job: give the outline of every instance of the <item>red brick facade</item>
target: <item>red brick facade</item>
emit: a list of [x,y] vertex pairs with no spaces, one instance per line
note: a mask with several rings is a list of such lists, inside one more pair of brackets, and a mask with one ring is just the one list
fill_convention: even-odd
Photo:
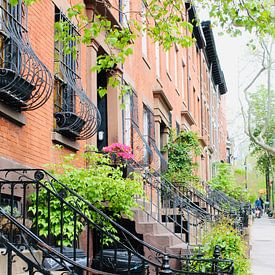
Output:
[[[132,87],[137,96],[138,123],[141,132],[143,132],[143,109],[145,104],[153,112],[156,142],[157,146],[166,141],[171,119],[173,129],[179,126],[181,130],[193,130],[199,134],[203,154],[196,160],[200,163],[199,173],[203,181],[211,177],[211,163],[216,161],[225,160],[226,156],[226,121],[224,115],[225,102],[224,95],[219,94],[218,85],[214,85],[207,53],[204,46],[201,48],[196,44],[189,48],[184,48],[174,45],[167,53],[159,46],[159,57],[157,57],[157,45],[147,36],[145,50],[142,44],[142,37],[140,36],[133,46],[134,54],[130,56],[119,73],[122,75],[124,81]],[[25,118],[25,125],[20,126],[5,116],[4,111],[0,108],[0,167],[6,167],[10,164],[9,160],[24,166],[35,167],[41,167],[44,163],[54,162],[57,156],[52,150],[53,144],[60,143],[60,139],[53,138],[53,131],[54,119],[53,114],[54,98],[52,94],[48,101],[42,106],[36,110],[22,113]],[[58,0],[43,0],[29,7],[28,16],[28,26],[30,42],[35,53],[54,76],[54,21],[55,5],[65,13],[70,1]],[[99,50],[108,52],[103,35],[91,42],[90,46],[81,46],[80,57],[82,85],[93,103],[97,105],[97,74],[90,71],[90,67],[95,65],[97,52]],[[119,90],[108,88],[107,109],[108,143],[117,142],[123,142],[123,119],[122,112],[119,106],[120,102],[118,98]],[[92,139],[81,141],[71,141],[71,145],[65,142],[65,152],[76,152],[75,148],[80,147],[81,152],[86,144],[96,144],[96,134]],[[141,0],[137,1],[130,1],[130,10],[141,10]],[[87,5],[87,14],[91,13],[92,1],[85,1]],[[188,14],[185,10],[184,17],[188,21]],[[118,19],[117,11],[112,13]],[[204,36],[201,30],[202,39],[205,40]]]

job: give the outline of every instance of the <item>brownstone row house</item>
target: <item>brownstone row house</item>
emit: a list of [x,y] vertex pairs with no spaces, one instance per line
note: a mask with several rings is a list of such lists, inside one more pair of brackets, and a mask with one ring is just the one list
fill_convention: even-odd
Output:
[[[212,171],[211,167],[214,162],[226,161],[226,121],[224,117],[226,85],[223,73],[218,58],[210,22],[203,22],[200,27],[196,25],[196,11],[190,4],[186,4],[186,10],[182,12],[182,16],[194,24],[193,36],[197,40],[192,47],[186,48],[175,45],[168,51],[164,51],[162,47],[143,32],[133,45],[133,54],[116,71],[123,83],[131,87],[132,93],[123,97],[125,108],[120,109],[119,88],[108,87],[108,72],[97,73],[89,69],[96,65],[97,56],[110,53],[104,41],[104,34],[92,40],[88,46],[81,45],[76,59],[70,54],[65,55],[61,44],[54,40],[55,30],[54,25],[60,21],[67,21],[72,35],[79,32],[74,21],[70,22],[65,13],[72,3],[84,2],[87,15],[92,18],[96,1],[90,0],[85,1],[45,0],[39,1],[27,8],[21,5],[11,6],[9,0],[1,0],[0,27],[0,169],[21,167],[30,168],[41,168],[45,163],[54,162],[58,156],[51,149],[54,144],[64,145],[63,151],[77,153],[82,152],[86,144],[96,145],[99,149],[116,142],[131,145],[135,156],[144,160],[157,168],[167,161],[167,156],[161,154],[161,149],[167,143],[170,129],[176,129],[177,133],[191,130],[198,133],[202,150],[202,155],[196,159],[199,164],[198,174],[203,182],[211,178]],[[114,24],[125,26],[125,21],[131,17],[131,10],[141,10],[146,8],[142,0],[125,0],[115,1],[111,0],[111,4],[119,9],[109,9],[101,0],[96,4],[97,12],[104,14]],[[98,87],[107,87],[108,93],[102,99],[97,92]],[[154,240],[150,235],[147,240],[160,248],[166,246],[161,244],[156,236]],[[122,16],[117,10],[124,10],[129,17]],[[71,47],[76,46],[72,41]]]

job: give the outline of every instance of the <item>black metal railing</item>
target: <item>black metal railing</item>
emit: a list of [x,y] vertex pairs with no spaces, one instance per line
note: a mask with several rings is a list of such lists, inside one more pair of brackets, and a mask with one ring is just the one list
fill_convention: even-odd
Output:
[[223,192],[220,190],[213,189],[209,186],[208,185],[207,197],[210,199],[217,205],[226,212],[229,213],[233,211],[238,211],[241,205],[241,203],[237,201],[233,198],[228,196]]
[[[85,271],[91,266],[102,271],[98,274],[105,272],[116,274],[129,274],[138,267],[146,273],[159,274],[187,274],[181,268],[177,271],[170,268],[174,261],[193,261],[197,258],[192,259],[168,254],[152,246],[140,239],[113,220],[107,215],[79,196],[76,192],[60,182],[45,171],[33,169],[1,169],[0,174],[0,199],[4,193],[9,199],[9,216],[2,211],[3,216],[7,218],[29,238],[35,239],[34,244],[39,240],[48,245],[47,250],[52,252],[54,262],[62,261],[73,265],[73,269],[77,267]],[[25,243],[24,238],[18,238],[12,226],[7,226],[8,233],[1,228],[1,234],[8,234],[9,245],[17,247]],[[78,249],[82,249],[85,259],[84,263],[76,265]],[[71,257],[63,258],[64,254],[70,248]],[[20,215],[20,221],[13,218],[18,211]],[[205,274],[199,271],[193,274]],[[49,246],[53,247],[53,252]]]
[[2,226],[0,230],[0,241],[1,253],[0,257],[5,257],[5,261],[0,261],[6,263],[1,268],[2,272],[8,275],[16,274],[25,272],[29,272],[29,274],[34,274],[39,271],[43,274],[52,274],[53,266],[66,271],[66,274],[79,274],[78,271],[96,274],[103,274],[102,272],[82,265],[76,262],[76,259],[70,258],[66,256],[47,244],[41,239],[36,236],[32,231],[22,224],[14,217],[10,215],[0,206],[0,220]]
[[60,74],[56,80],[57,96],[58,100],[55,103],[55,110],[54,115],[56,122],[55,130],[65,136],[76,139],[87,139],[92,137],[97,131],[101,123],[101,116],[99,111],[86,94],[81,85],[81,79],[63,63],[57,60],[56,62],[60,68]]
[[[220,259],[221,251],[220,245],[216,245],[213,254],[213,258],[211,259],[205,259],[202,254],[197,254],[195,258],[192,254],[188,259],[183,259],[185,260],[181,261],[181,265],[182,273],[180,272],[177,274],[196,274],[227,275],[234,274],[234,264],[232,260],[230,260]],[[203,272],[201,273],[198,272]]]
[[[174,185],[158,172],[164,158],[159,156],[160,153],[153,139],[150,139],[143,136],[136,124],[132,122],[131,125],[133,133],[133,151],[135,158],[127,162],[128,168],[140,173],[143,177],[144,181],[144,192],[147,198],[139,199],[137,200],[142,206],[147,215],[147,220],[153,219],[163,225],[179,239],[190,244],[196,244],[200,243],[202,237],[202,233],[209,221],[213,218],[211,214],[194,203]],[[144,162],[144,155],[149,155],[150,162]],[[170,228],[172,222],[174,225],[174,229]],[[191,237],[191,232],[194,233]]]
[[207,192],[204,194],[194,187],[189,184],[185,182],[174,182],[174,185],[186,196],[194,203],[198,205],[203,209],[214,216],[218,216],[225,212],[224,211],[224,210],[209,197],[207,196]]
[[19,0],[17,5],[11,5],[10,0],[1,0],[0,3],[0,101],[19,111],[22,110],[31,110],[41,107],[49,98],[52,90],[53,82],[51,74],[44,64],[40,60],[33,51],[29,40],[27,28],[27,9],[21,0]]
[[[100,126],[101,120],[100,112],[87,95],[83,88],[80,74],[79,57],[80,56],[79,45],[76,41],[81,36],[76,27],[56,6],[55,13],[55,23],[57,24],[61,23],[66,25],[67,33],[72,39],[68,43],[67,47],[72,50],[68,52],[64,52],[65,46],[62,40],[55,41],[55,89],[54,112],[54,116],[56,123],[55,131],[56,131],[67,137],[74,139],[88,139],[94,135]],[[56,28],[55,33],[58,37],[58,31]]]
[[[160,174],[152,168],[145,168],[138,162],[132,160],[127,162],[128,170],[136,171],[140,173],[144,180],[144,189],[145,197],[142,199],[138,198],[137,200],[139,204],[143,206],[143,210],[147,215],[147,221],[154,220],[164,226],[178,238],[187,243],[191,244],[199,244],[202,237],[202,232],[206,229],[207,223],[211,221],[212,217],[210,213],[195,204],[177,188]],[[173,229],[168,227],[172,222],[174,225]]]

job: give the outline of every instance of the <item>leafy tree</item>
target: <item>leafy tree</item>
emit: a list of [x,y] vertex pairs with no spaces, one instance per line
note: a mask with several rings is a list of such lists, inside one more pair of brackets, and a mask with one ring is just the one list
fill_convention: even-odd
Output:
[[242,33],[242,29],[251,33],[256,32],[258,36],[264,36],[268,35],[275,38],[275,7],[274,0],[216,0],[197,0],[192,1],[199,6],[208,8],[210,12],[210,15],[225,31],[234,35],[238,35]]
[[225,193],[231,197],[237,200],[242,201],[247,200],[247,193],[244,189],[244,186],[241,185],[237,183],[235,178],[234,175],[231,165],[226,163],[218,163],[217,165],[216,163],[217,172],[216,176],[212,178],[209,182],[212,188],[223,191]]
[[[267,145],[271,147],[274,146],[275,134],[274,130],[275,128],[274,112],[275,108],[273,99],[270,103],[270,109],[271,114],[268,113],[266,102],[268,101],[268,91],[265,86],[260,86],[254,93],[250,93],[251,117],[251,122],[253,125],[253,136],[259,136],[264,128],[266,128],[266,130],[262,136],[262,138]],[[252,140],[250,145],[252,149],[252,153],[257,157],[257,166],[260,171],[265,175],[267,167],[269,167],[270,171],[274,171],[275,161],[275,156],[271,154],[265,150],[259,145]],[[270,116],[267,123],[266,118],[267,116]],[[274,91],[270,92],[274,95]]]
[[[274,127],[274,91],[272,90],[271,81],[272,77],[271,75],[274,62],[272,51],[274,39],[269,37],[260,41],[261,52],[258,53],[254,51],[261,59],[261,64],[257,72],[248,84],[243,91],[245,98],[245,102],[247,106],[247,111],[244,105],[240,100],[241,105],[241,109],[245,127],[244,131],[253,143],[268,154],[275,156]],[[251,92],[251,89],[256,82],[266,72],[266,85],[259,88],[255,92]]]

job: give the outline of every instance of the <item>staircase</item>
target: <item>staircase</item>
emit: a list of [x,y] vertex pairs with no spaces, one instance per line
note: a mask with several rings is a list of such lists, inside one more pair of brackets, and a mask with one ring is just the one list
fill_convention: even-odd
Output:
[[136,232],[143,235],[144,240],[154,246],[168,253],[179,255],[186,255],[190,254],[189,245],[200,245],[203,232],[207,227],[213,218],[213,216],[199,205],[196,204],[165,178],[152,168],[149,169],[143,166],[135,160],[132,160],[127,163],[128,170],[137,172],[141,174],[144,180],[144,191],[148,198],[142,200],[138,197],[137,201],[142,208],[135,209],[135,216]]
[[[43,170],[29,169],[1,169],[0,174],[0,199],[4,197],[10,208],[9,212],[1,206],[0,211],[1,226],[0,231],[0,243],[3,252],[1,256],[1,270],[5,275],[24,274],[79,274],[131,274],[140,269],[143,274],[191,274],[205,274],[194,269],[194,262],[202,260],[185,256],[178,254],[171,254],[177,249],[186,250],[185,242],[179,243],[175,236],[165,231],[174,225],[172,222],[166,221],[165,227],[153,220],[151,215],[149,221],[145,211],[136,210],[136,215],[140,215],[140,221],[135,225],[139,232],[146,230],[143,240],[133,234],[81,197],[75,192]],[[210,266],[227,263],[232,267],[233,261],[218,259],[203,259],[209,262]],[[59,211],[58,220],[59,228],[52,228],[54,217],[52,213],[53,202],[55,202],[55,211]],[[70,244],[67,243],[65,237],[68,232],[67,224],[71,224],[70,233]],[[31,207],[35,210],[31,216],[29,194],[33,194]],[[80,263],[78,256],[80,249],[85,258]],[[223,273],[220,265],[219,272],[211,274],[233,274],[229,272]],[[166,251],[159,249],[161,241],[163,246],[167,246]],[[16,218],[16,212],[19,208],[21,212],[20,218]],[[52,268],[48,262],[54,263],[59,268]],[[22,192],[22,198],[19,202],[17,194]],[[43,215],[47,215],[46,222],[42,220]],[[47,206],[41,213],[41,205]],[[65,252],[70,250],[70,256]],[[147,231],[150,226],[151,232]]]

